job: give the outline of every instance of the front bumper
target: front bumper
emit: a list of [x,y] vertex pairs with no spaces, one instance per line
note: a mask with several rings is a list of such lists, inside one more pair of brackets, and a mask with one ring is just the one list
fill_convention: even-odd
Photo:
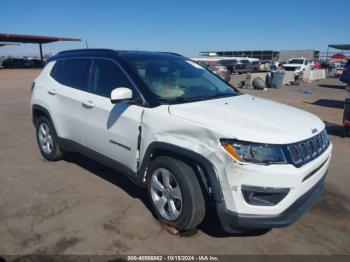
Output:
[[316,201],[323,190],[324,186],[324,176],[320,181],[315,184],[312,188],[299,198],[288,208],[280,214],[276,215],[256,215],[240,214],[227,210],[223,203],[217,203],[217,213],[223,229],[228,232],[234,232],[234,229],[260,229],[265,228],[284,227],[289,225],[293,223],[306,213],[313,205]]

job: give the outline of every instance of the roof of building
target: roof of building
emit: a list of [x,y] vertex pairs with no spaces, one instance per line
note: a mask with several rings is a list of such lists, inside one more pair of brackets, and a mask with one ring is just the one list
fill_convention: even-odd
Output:
[[0,34],[0,41],[7,42],[27,43],[35,43],[42,44],[60,41],[81,41],[81,39],[77,38],[58,37],[44,36],[29,35],[9,34]]
[[15,43],[5,42],[0,42],[0,47],[3,46],[16,45],[21,45],[19,43]]
[[350,50],[350,44],[332,44],[330,45],[327,46],[335,49],[344,50]]

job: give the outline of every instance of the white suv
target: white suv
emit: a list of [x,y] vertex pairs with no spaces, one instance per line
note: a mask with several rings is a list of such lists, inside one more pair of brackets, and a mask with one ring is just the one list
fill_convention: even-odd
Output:
[[305,71],[313,68],[311,63],[308,59],[302,58],[290,58],[287,63],[283,65],[283,68],[288,71],[294,71],[296,75],[299,75]]
[[75,151],[99,161],[118,170],[115,175],[124,173],[137,184],[147,189],[154,212],[158,218],[182,231],[191,229],[200,224],[211,202],[215,208],[222,226],[227,231],[280,227],[291,224],[309,209],[322,191],[324,178],[328,169],[332,147],[322,121],[314,115],[289,106],[243,94],[200,65],[180,55],[168,53],[91,49],[62,52],[50,59],[42,72],[33,83],[31,104],[38,145],[43,156],[49,160],[59,160],[64,152]]

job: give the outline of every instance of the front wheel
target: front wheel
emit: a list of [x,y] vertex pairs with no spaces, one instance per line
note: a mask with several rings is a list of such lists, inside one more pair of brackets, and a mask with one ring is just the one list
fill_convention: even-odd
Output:
[[147,177],[147,187],[149,196],[154,212],[159,219],[181,231],[186,231],[194,228],[202,222],[205,214],[205,200],[198,180],[193,169],[185,162],[169,157],[162,156],[157,158],[151,163]]

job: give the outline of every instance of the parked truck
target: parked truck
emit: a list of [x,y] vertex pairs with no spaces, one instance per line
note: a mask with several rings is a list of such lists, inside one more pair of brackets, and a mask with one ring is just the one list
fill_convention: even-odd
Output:
[[306,58],[290,58],[287,63],[283,65],[284,70],[287,71],[294,71],[295,73],[295,75],[299,75],[305,71],[306,70],[311,69],[311,62]]

